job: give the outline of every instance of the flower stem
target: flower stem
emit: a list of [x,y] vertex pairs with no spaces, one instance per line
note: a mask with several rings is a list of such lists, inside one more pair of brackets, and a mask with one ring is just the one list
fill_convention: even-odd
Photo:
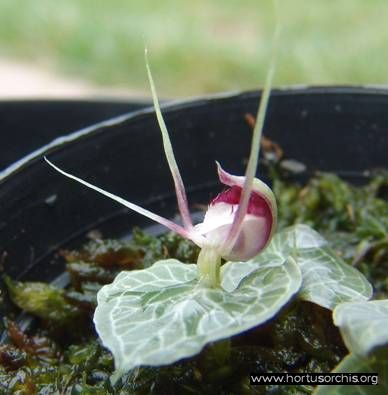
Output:
[[220,286],[220,275],[221,257],[218,252],[215,248],[208,247],[204,247],[200,251],[197,262],[199,275],[201,282],[207,286],[215,288]]

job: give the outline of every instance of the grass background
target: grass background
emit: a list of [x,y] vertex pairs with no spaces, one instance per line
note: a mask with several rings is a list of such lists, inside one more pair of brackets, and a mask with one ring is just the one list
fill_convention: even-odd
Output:
[[[160,96],[186,96],[229,90],[252,89],[261,86],[267,65],[274,20],[271,0],[160,0],[0,0],[0,56],[31,62],[103,86],[116,87],[148,93],[143,54],[144,41],[149,47],[152,68]],[[304,84],[387,84],[388,40],[388,0],[279,0],[283,29],[275,85]]]

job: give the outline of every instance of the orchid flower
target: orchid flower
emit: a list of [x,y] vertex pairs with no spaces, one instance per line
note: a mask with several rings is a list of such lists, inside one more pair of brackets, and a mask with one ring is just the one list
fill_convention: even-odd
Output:
[[202,222],[194,226],[191,219],[186,192],[178,166],[176,162],[168,131],[161,112],[152,75],[150,69],[146,49],[145,54],[146,66],[156,115],[162,136],[164,149],[167,160],[174,182],[179,212],[182,219],[182,226],[102,189],[62,170],[45,158],[46,162],[62,174],[76,181],[161,224],[183,237],[192,241],[201,248],[198,259],[198,269],[201,280],[210,286],[217,286],[220,281],[219,277],[221,258],[232,261],[247,261],[256,255],[267,246],[275,230],[277,219],[277,207],[275,198],[270,188],[263,182],[255,177],[258,159],[261,136],[274,68],[270,67],[261,99],[256,123],[253,134],[250,156],[245,176],[237,176],[227,173],[217,161],[219,181],[229,187],[210,202]]

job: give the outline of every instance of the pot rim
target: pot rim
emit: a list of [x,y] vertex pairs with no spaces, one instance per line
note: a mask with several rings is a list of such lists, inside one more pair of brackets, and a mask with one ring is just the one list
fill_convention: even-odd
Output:
[[[153,105],[137,110],[133,111],[98,122],[86,127],[56,138],[50,142],[31,152],[0,171],[0,186],[8,181],[12,176],[42,157],[42,156],[47,155],[55,149],[72,142],[80,138],[91,134],[98,129],[113,126],[129,120],[139,118],[151,114],[155,111]],[[363,96],[367,95],[378,96],[388,96],[388,86],[376,85],[363,85],[349,86],[345,85],[327,86],[319,86],[297,85],[285,86],[272,89],[271,96],[296,96],[311,95],[315,96],[322,95],[346,95]],[[176,111],[185,109],[193,106],[202,106],[219,100],[230,99],[236,99],[261,94],[261,89],[257,90],[235,91],[223,92],[212,94],[191,97],[186,99],[179,99],[167,100],[161,103],[161,109],[164,111]],[[114,101],[110,98],[103,98],[101,99],[64,99],[66,100],[56,99],[50,100],[44,99],[32,100],[34,99],[12,100],[12,102],[43,102],[65,102],[69,103],[73,102],[98,103],[102,103],[107,100]],[[124,101],[118,98],[117,103],[123,103]],[[0,104],[8,101],[0,101]]]

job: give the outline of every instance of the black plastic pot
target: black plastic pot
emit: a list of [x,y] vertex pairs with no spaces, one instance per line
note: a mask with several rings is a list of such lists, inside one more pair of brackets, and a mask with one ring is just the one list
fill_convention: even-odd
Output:
[[[129,233],[134,225],[145,226],[150,222],[92,191],[59,175],[42,160],[43,153],[64,169],[119,195],[169,217],[173,217],[177,211],[173,186],[162,148],[160,134],[153,111],[149,109],[116,118],[93,126],[76,133],[41,150],[3,172],[0,177],[0,255],[3,260],[4,271],[14,278],[52,280],[63,271],[62,263],[54,258],[55,251],[69,243],[77,243],[88,230],[97,228],[110,237],[121,237]],[[363,178],[367,169],[387,166],[388,137],[388,90],[353,88],[313,88],[307,89],[275,90],[272,94],[264,133],[282,146],[288,156],[303,162],[310,173],[316,170],[332,171],[356,181]],[[184,180],[186,184],[191,205],[207,203],[220,189],[217,179],[214,161],[219,160],[226,170],[238,174],[243,174],[250,143],[251,130],[244,120],[244,114],[256,112],[260,95],[254,92],[213,97],[167,105],[163,110]]]
[[1,134],[0,157],[0,171],[20,158],[48,143],[55,138],[95,123],[124,113],[128,113],[149,106],[150,103],[145,100],[136,101],[100,100],[15,100],[11,101],[0,101],[0,126]]

